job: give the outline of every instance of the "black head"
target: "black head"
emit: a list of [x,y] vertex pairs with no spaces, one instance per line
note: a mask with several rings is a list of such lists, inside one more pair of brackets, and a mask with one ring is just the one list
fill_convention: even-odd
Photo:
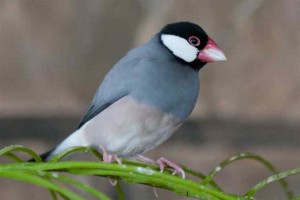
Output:
[[[160,32],[160,39],[163,45],[173,53],[173,55],[181,61],[187,63],[195,69],[199,69],[204,66],[208,62],[222,60],[226,59],[223,53],[217,46],[208,36],[204,30],[199,26],[193,23],[187,22],[177,22],[179,23],[174,23],[166,25]],[[213,53],[214,55],[210,54]]]

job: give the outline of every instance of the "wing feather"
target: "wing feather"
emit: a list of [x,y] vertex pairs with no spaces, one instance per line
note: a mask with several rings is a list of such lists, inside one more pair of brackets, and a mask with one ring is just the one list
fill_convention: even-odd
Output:
[[85,123],[93,118],[104,110],[117,101],[126,95],[122,95],[117,98],[112,99],[109,101],[100,105],[95,104],[91,104],[83,118],[81,120],[77,128],[78,129],[80,129]]

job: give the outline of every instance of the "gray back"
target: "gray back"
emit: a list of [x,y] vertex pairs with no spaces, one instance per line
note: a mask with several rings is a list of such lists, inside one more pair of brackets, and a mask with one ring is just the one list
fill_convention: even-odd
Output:
[[165,112],[170,113],[182,120],[185,120],[192,111],[196,103],[199,91],[199,83],[198,70],[191,68],[188,64],[178,61],[174,55],[165,47],[161,43],[157,34],[147,43],[128,52],[119,62],[115,64],[105,77],[98,90],[96,93],[88,111],[80,123],[79,127],[117,100],[127,95],[131,96],[139,102],[148,104],[156,107]]

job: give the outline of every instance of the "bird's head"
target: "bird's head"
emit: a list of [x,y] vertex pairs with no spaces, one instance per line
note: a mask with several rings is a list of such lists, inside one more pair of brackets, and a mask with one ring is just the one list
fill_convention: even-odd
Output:
[[195,24],[188,22],[179,22],[166,25],[160,32],[160,39],[163,45],[172,52],[173,55],[183,61],[190,64],[194,67],[199,69],[207,63],[217,61],[222,61],[227,60],[223,52],[217,45],[205,32],[201,27]]

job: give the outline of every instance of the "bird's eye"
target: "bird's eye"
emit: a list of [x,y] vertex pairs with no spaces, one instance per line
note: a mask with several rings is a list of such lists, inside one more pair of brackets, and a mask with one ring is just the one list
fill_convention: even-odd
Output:
[[199,46],[200,44],[200,39],[198,37],[194,36],[190,36],[188,40],[191,45],[195,46]]

